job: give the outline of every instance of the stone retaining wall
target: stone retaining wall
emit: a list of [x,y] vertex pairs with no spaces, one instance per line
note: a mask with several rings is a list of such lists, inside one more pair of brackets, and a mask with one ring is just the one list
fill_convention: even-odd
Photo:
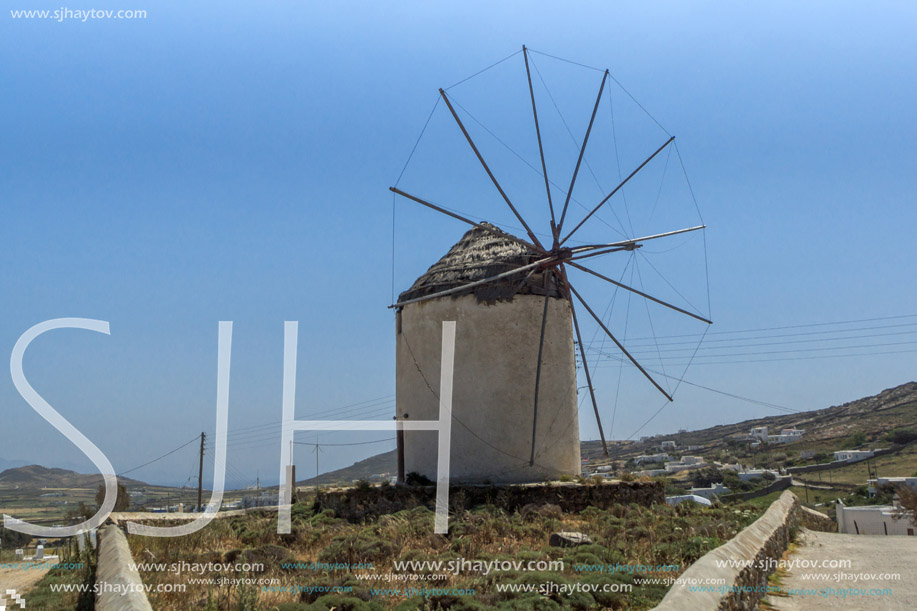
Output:
[[875,450],[873,456],[868,458],[844,461],[838,461],[786,468],[786,472],[790,474],[797,474],[833,470],[854,464],[877,457],[897,453],[915,442],[911,442],[903,445],[897,445],[887,448]]
[[99,530],[99,543],[98,562],[96,572],[96,581],[99,591],[96,595],[95,607],[96,611],[152,611],[152,608],[143,590],[143,583],[137,570],[131,570],[133,559],[124,533],[116,525],[106,525]]
[[765,487],[761,489],[724,495],[724,500],[739,500],[743,501],[761,497],[777,491],[785,490],[792,486],[792,476],[783,476],[771,482]]
[[824,514],[801,505],[799,507],[799,524],[809,530],[825,532],[838,532],[838,524],[831,518]]
[[[665,492],[663,483],[654,482],[611,482],[595,484],[560,483],[492,486],[449,486],[449,504],[451,510],[462,510],[491,503],[512,512],[530,504],[538,505],[549,504],[557,505],[563,512],[578,512],[590,506],[605,508],[617,504],[637,503],[646,506],[665,503]],[[314,512],[332,509],[338,517],[356,522],[423,505],[432,509],[435,505],[435,486],[392,486],[386,487],[354,488],[316,491]]]
[[[655,610],[670,611],[755,610],[764,596],[768,576],[773,570],[769,561],[779,559],[787,548],[793,533],[800,523],[802,513],[797,497],[789,491],[784,491],[760,518],[727,543],[707,553],[687,569],[681,576],[684,583],[675,584]],[[806,514],[805,520],[815,518]],[[726,566],[716,566],[720,561]]]

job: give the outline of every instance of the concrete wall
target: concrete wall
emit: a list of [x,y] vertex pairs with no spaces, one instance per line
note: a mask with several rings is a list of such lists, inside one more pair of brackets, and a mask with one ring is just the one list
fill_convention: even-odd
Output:
[[[534,466],[528,466],[531,451],[535,379],[544,297],[518,294],[512,302],[498,302],[493,305],[480,304],[473,295],[456,298],[448,297],[404,306],[398,322],[396,395],[398,417],[414,420],[430,420],[438,417],[442,320],[456,320],[456,330],[451,465],[452,482],[484,483],[532,482],[553,479],[562,474],[578,475],[581,469],[573,333],[569,302],[553,297],[549,302],[539,394]],[[416,472],[436,480],[437,440],[435,432],[405,431],[405,473]]]
[[96,611],[152,611],[152,608],[143,590],[143,583],[137,570],[129,570],[133,561],[126,538],[120,528],[114,525],[106,525],[99,530],[99,542],[98,561],[96,573],[96,583],[100,588],[96,596],[95,607]]

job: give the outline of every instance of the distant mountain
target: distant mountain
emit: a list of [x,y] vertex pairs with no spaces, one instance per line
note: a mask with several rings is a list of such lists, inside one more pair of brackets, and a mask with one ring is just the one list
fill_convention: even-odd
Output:
[[[56,468],[48,468],[37,465],[24,466],[6,469],[0,473],[0,487],[8,488],[12,487],[23,488],[89,488],[96,487],[104,481],[100,474],[81,474],[71,470]],[[119,483],[129,488],[148,486],[143,482],[127,478],[119,477]]]
[[308,486],[313,485],[324,485],[336,483],[350,483],[355,480],[368,480],[373,475],[387,473],[394,475],[397,473],[397,455],[395,449],[360,461],[349,467],[329,472],[308,480],[296,482],[300,485]]
[[23,466],[25,466],[29,463],[27,461],[17,460],[10,460],[0,457],[0,472],[5,470]]
[[[882,440],[884,435],[895,429],[917,432],[917,381],[884,390],[876,395],[859,399],[840,405],[817,410],[778,415],[676,434],[660,435],[641,441],[618,443],[609,447],[612,457],[623,458],[646,453],[666,440],[674,440],[679,448],[692,445],[702,446],[705,452],[726,448],[731,437],[749,434],[750,428],[766,426],[771,434],[779,433],[782,428],[804,428],[805,433],[801,440],[780,446],[787,451],[813,450],[820,451],[834,451],[854,433],[863,432],[871,443],[870,448],[890,445]],[[600,442],[591,441],[583,443],[583,457],[594,458],[601,456]]]
[[[839,444],[855,432],[863,431],[871,440],[879,440],[887,433],[895,429],[906,429],[917,433],[917,382],[910,382],[900,386],[885,390],[875,395],[824,409],[767,417],[676,434],[660,435],[641,441],[609,442],[609,453],[612,458],[623,459],[650,452],[664,440],[674,440],[679,447],[695,445],[703,447],[702,454],[725,448],[729,439],[737,435],[746,435],[752,427],[766,426],[774,433],[779,433],[780,429],[796,427],[807,431],[800,441],[780,447],[790,450],[814,449],[820,451],[837,449]],[[349,483],[355,480],[366,479],[375,474],[396,472],[396,451],[390,451],[358,462],[351,466],[324,474],[298,483],[302,485]],[[581,445],[581,453],[584,458],[599,462],[603,459],[600,441],[584,441]]]

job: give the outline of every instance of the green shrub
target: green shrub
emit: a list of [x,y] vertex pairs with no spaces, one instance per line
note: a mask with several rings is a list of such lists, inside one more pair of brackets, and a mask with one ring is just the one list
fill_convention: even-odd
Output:
[[360,532],[354,535],[336,536],[329,545],[321,551],[318,558],[319,562],[338,563],[348,563],[353,564],[363,562],[377,562],[392,556],[394,549],[391,543],[369,532]]

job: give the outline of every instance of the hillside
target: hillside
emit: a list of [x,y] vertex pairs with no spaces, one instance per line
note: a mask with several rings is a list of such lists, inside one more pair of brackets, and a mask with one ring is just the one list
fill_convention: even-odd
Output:
[[[760,418],[688,432],[655,436],[642,442],[616,444],[612,456],[624,458],[649,452],[665,440],[675,440],[678,446],[699,445],[704,447],[704,453],[727,448],[730,437],[746,435],[752,427],[767,426],[770,432],[776,433],[783,428],[797,428],[806,430],[803,440],[779,446],[789,452],[805,450],[830,451],[837,449],[854,433],[863,432],[869,441],[879,441],[893,429],[917,431],[917,383],[909,382],[902,385],[884,390],[876,395],[859,399],[840,405],[811,411]],[[597,458],[601,455],[599,442],[585,442],[583,450],[584,457]]]
[[336,483],[348,483],[354,480],[368,480],[373,474],[390,473],[394,475],[397,471],[397,461],[396,450],[376,455],[339,470],[329,472],[308,480],[297,482],[301,485],[324,485]]
[[[43,489],[58,488],[95,488],[104,481],[100,474],[81,474],[71,470],[56,468],[48,468],[37,465],[31,465],[9,469],[0,472],[0,487],[7,488],[39,488]],[[134,487],[146,487],[146,483],[128,478],[118,477],[119,483],[129,488]]]
[[[781,429],[794,427],[807,430],[802,441],[779,446],[781,450],[797,453],[802,450],[831,451],[840,447],[853,433],[863,431],[869,441],[880,442],[886,434],[895,429],[917,432],[917,382],[909,382],[900,386],[884,390],[876,395],[855,400],[844,404],[811,411],[766,417],[676,434],[658,435],[644,441],[609,442],[610,458],[621,460],[652,452],[662,441],[673,440],[681,447],[692,445],[704,446],[697,454],[709,456],[728,449],[732,437],[747,434],[752,427],[766,426],[775,433]],[[319,477],[299,482],[300,485],[342,483],[368,478],[375,473],[396,473],[396,452],[392,451],[357,462],[351,466],[324,474]],[[601,463],[603,459],[600,441],[584,441],[581,447],[582,456],[589,459],[592,464]]]

